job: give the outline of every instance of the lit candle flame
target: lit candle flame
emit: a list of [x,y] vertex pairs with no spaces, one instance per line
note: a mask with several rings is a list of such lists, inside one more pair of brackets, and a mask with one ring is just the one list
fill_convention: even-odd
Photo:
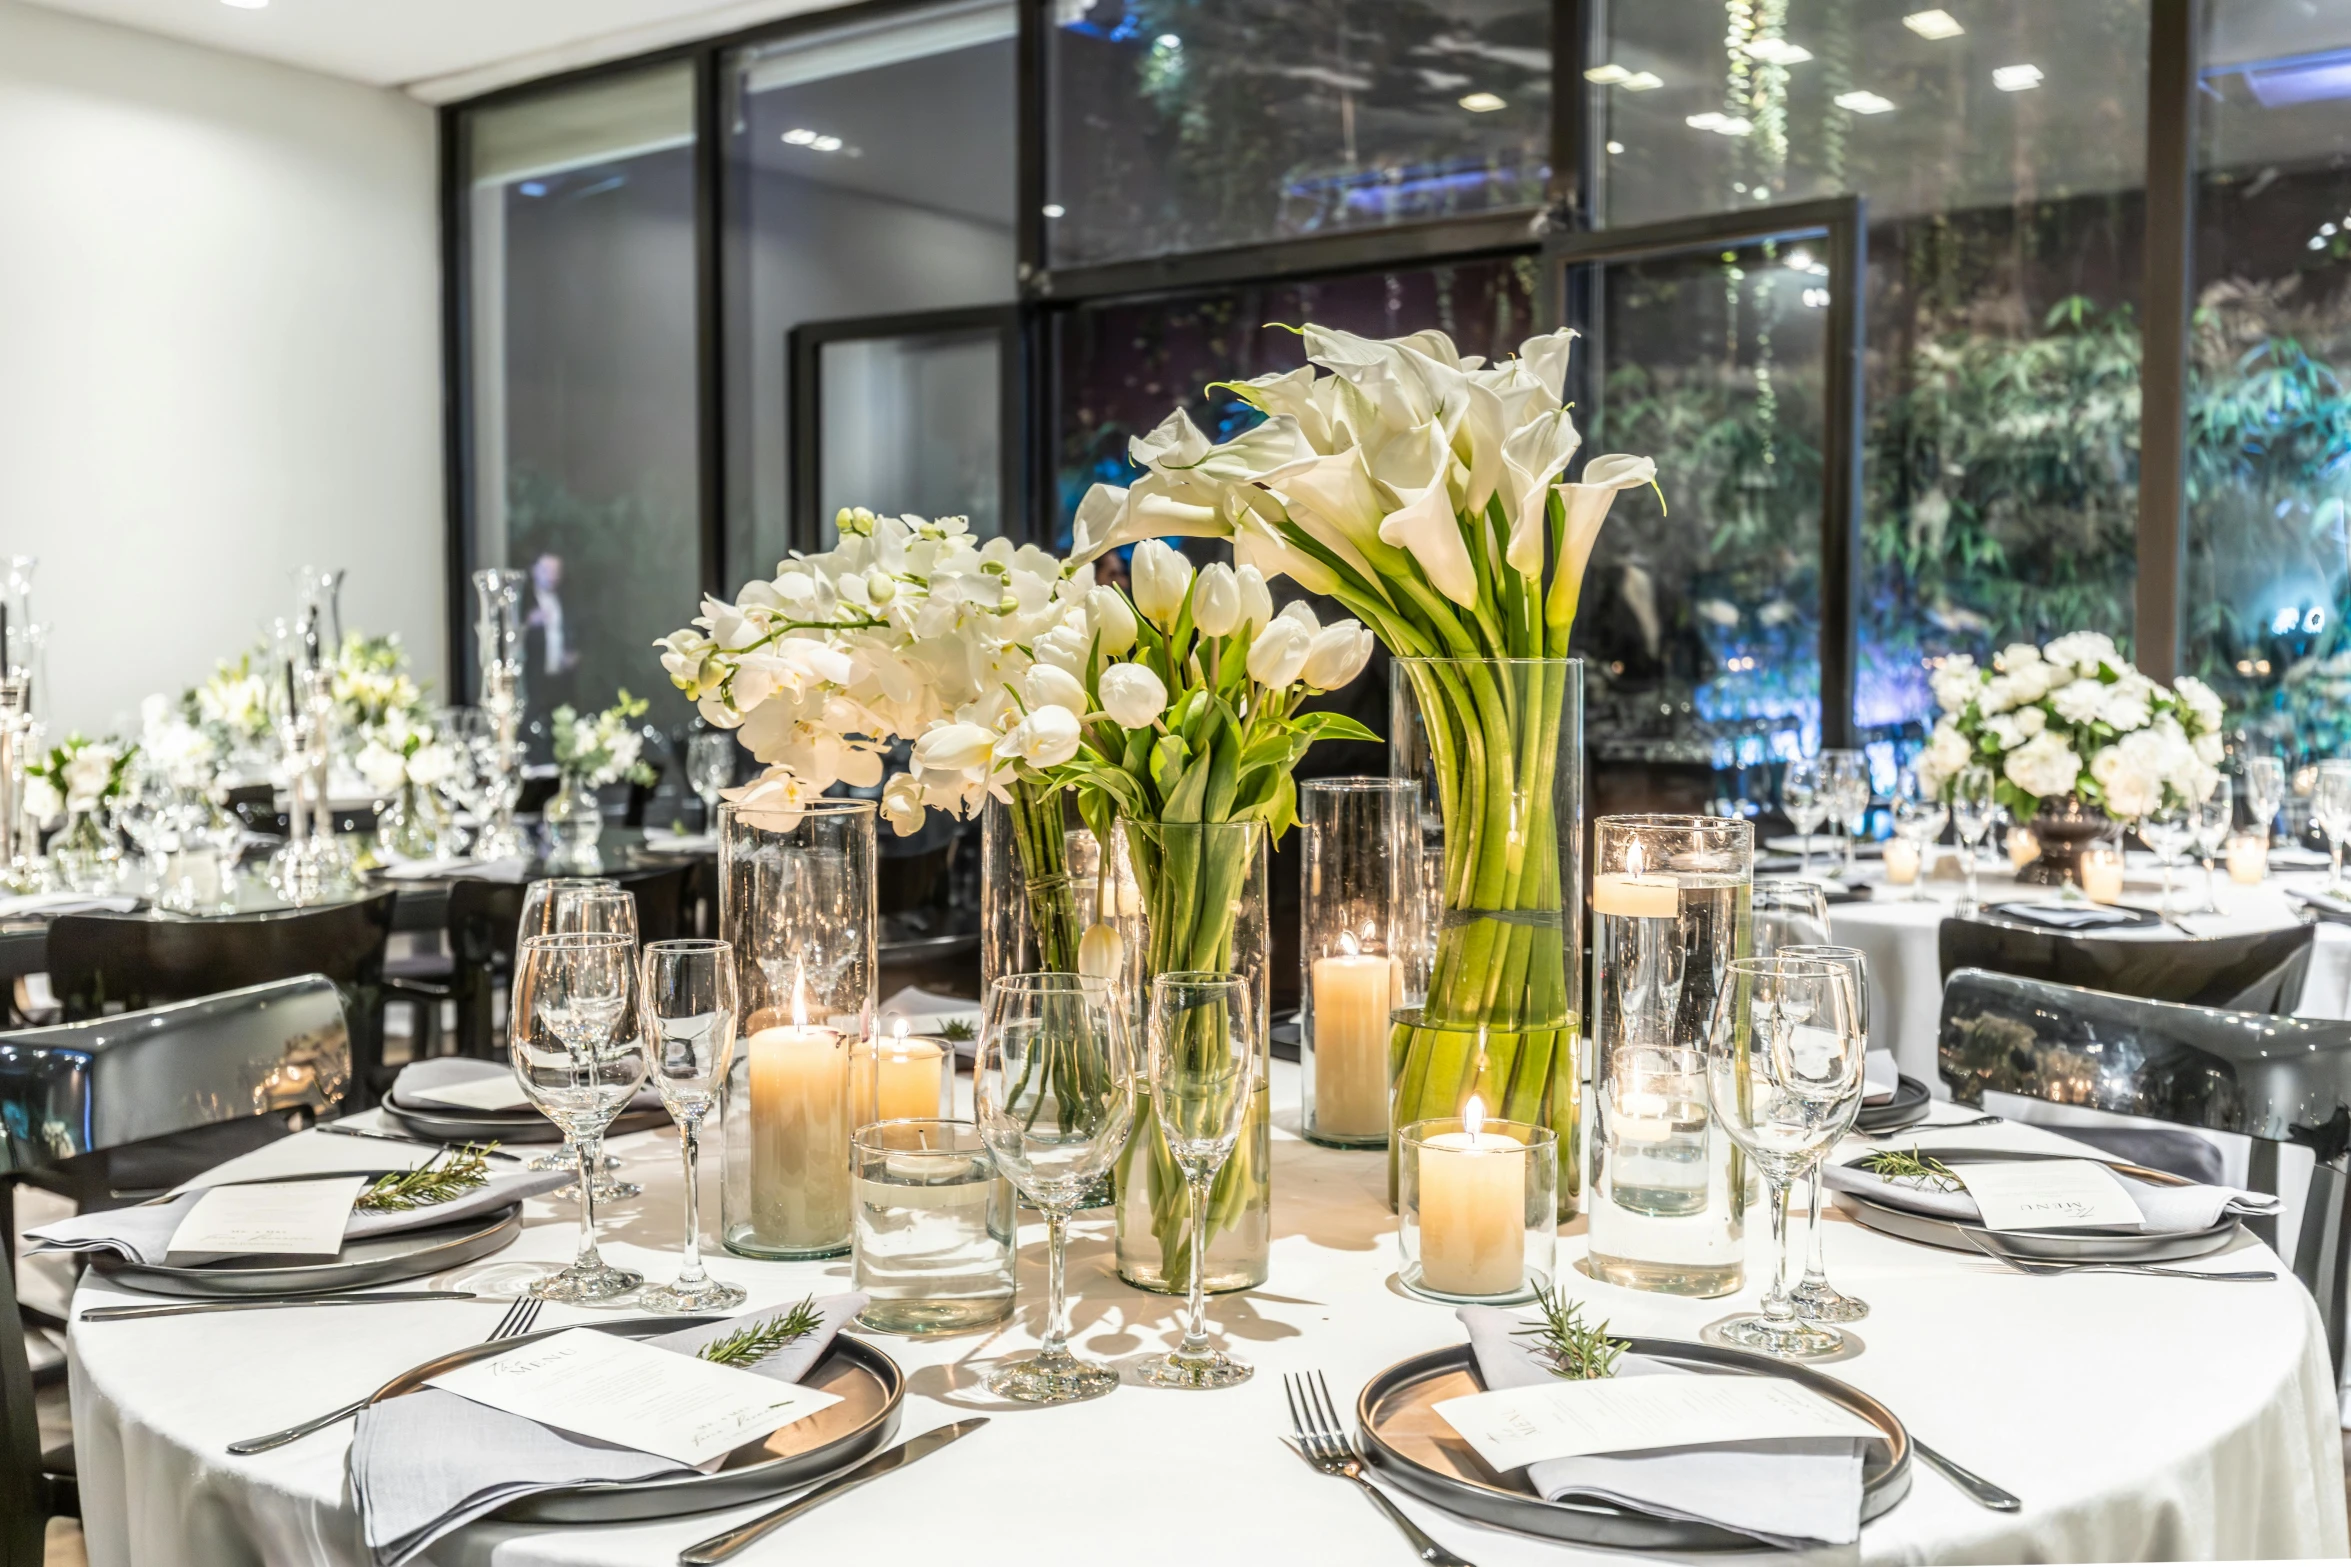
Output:
[[1625,872],[1628,877],[1638,879],[1642,874],[1644,867],[1644,859],[1640,842],[1636,840],[1628,845],[1625,862]]
[[891,1059],[900,1063],[909,1059],[908,1045],[909,1025],[907,1018],[900,1017],[895,1020],[894,1033],[892,1041]]
[[795,978],[792,999],[792,1015],[794,1028],[805,1028],[807,1024],[807,1010],[805,992],[804,962],[795,959]]
[[1485,1117],[1485,1112],[1480,1098],[1474,1094],[1468,1100],[1463,1113],[1463,1120],[1466,1132],[1473,1142],[1479,1137]]
[[1339,940],[1340,954],[1346,956],[1353,956],[1358,955],[1360,948],[1352,932],[1342,930]]

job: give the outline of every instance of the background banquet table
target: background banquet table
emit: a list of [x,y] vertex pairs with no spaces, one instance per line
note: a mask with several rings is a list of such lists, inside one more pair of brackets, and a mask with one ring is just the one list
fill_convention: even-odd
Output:
[[[1886,1401],[1921,1437],[2024,1497],[2022,1513],[1992,1514],[1921,1466],[1908,1497],[1835,1560],[1866,1562],[2338,1557],[2350,1551],[2333,1385],[2312,1300],[2281,1268],[2275,1284],[2212,1284],[2122,1276],[2023,1277],[1983,1260],[1915,1247],[1838,1220],[1828,1236],[1832,1277],[1876,1307],[1858,1329],[1866,1351],[1826,1369]],[[1020,1312],[1002,1331],[933,1341],[875,1338],[910,1374],[903,1436],[981,1411],[995,1423],[914,1467],[812,1512],[740,1560],[1064,1564],[1111,1559],[1189,1567],[1203,1560],[1411,1562],[1410,1550],[1351,1487],[1317,1476],[1275,1441],[1287,1428],[1280,1372],[1322,1370],[1344,1400],[1390,1363],[1461,1339],[1451,1311],[1401,1294],[1381,1156],[1323,1149],[1296,1139],[1297,1068],[1277,1061],[1272,1276],[1263,1288],[1212,1302],[1212,1322],[1259,1371],[1246,1387],[1204,1395],[1127,1386],[1092,1404],[1037,1410],[998,1405],[979,1384],[982,1364],[1029,1345],[1042,1308],[1042,1225],[1023,1226]],[[364,1562],[345,1477],[349,1424],[266,1455],[232,1459],[224,1445],[350,1400],[418,1361],[482,1338],[504,1308],[491,1299],[331,1311],[268,1311],[76,1326],[71,1384],[89,1559],[100,1567]],[[564,1529],[479,1524],[436,1547],[431,1562],[526,1567],[661,1563],[755,1508],[665,1522]],[[1111,1271],[1107,1217],[1084,1220],[1070,1265],[1081,1351],[1121,1361],[1172,1345],[1179,1303],[1123,1287]],[[673,1131],[615,1141],[646,1196],[616,1206],[605,1253],[660,1279],[672,1271],[680,1204]],[[1619,1332],[1687,1339],[1754,1295],[1701,1303],[1613,1289],[1568,1272],[1565,1287]],[[502,1295],[569,1253],[576,1230],[571,1206],[536,1202],[514,1247],[440,1280]],[[1427,1529],[1480,1567],[1631,1559],[1496,1532],[1405,1502]],[[720,1253],[712,1270],[749,1287],[754,1308],[848,1287],[848,1260],[760,1265]],[[2036,1128],[1944,1133],[1945,1143],[2062,1146]],[[2211,1266],[2275,1266],[2249,1237]],[[77,1291],[76,1310],[128,1297],[90,1276]],[[540,1325],[597,1321],[599,1312],[551,1306]],[[1582,1252],[1580,1228],[1561,1239],[1562,1264]],[[715,1227],[714,1159],[704,1211]]]
[[[1899,900],[1899,890],[1875,884],[1868,900],[1831,905],[1829,916],[1833,939],[1863,951],[1869,964],[1873,1045],[1893,1049],[1902,1072],[1928,1085],[1938,1099],[1950,1095],[1935,1066],[1942,987],[1937,939],[1942,921],[1954,913],[1962,888],[1954,881],[1922,885],[1919,900]],[[2219,912],[2181,916],[2189,934],[2213,936],[2292,926],[2300,916],[2286,889],[2314,892],[2325,882],[2324,872],[2296,872],[2246,888],[2222,879],[2218,891]],[[2326,1019],[2351,1019],[2351,925],[2319,921],[2298,1015]],[[2052,901],[2054,889],[2022,885],[2006,875],[1981,877],[1981,903]],[[2157,906],[2158,886],[2152,865],[2142,866],[2134,855],[2125,888],[2125,902],[2151,909]],[[2135,930],[2086,934],[2084,940],[2185,940],[2182,930],[2160,925]],[[2202,872],[2180,872],[2175,894],[2179,906],[2201,903]]]

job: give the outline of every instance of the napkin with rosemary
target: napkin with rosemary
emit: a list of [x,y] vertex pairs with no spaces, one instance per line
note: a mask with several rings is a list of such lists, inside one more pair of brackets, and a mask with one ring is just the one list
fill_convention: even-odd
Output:
[[[1827,1187],[1910,1212],[1967,1223],[1980,1223],[1982,1214],[1964,1186],[1967,1162],[1947,1166],[1931,1152],[1914,1149],[1880,1149],[1847,1163],[1828,1162],[1823,1168]],[[2115,1175],[2142,1216],[2144,1233],[2157,1234],[2202,1230],[2218,1222],[2224,1214],[2264,1216],[2279,1212],[2280,1198],[2221,1185],[2156,1185],[2116,1171]]]
[[[1863,1491],[1863,1441],[1795,1439],[1550,1460],[1527,1465],[1528,1484],[1548,1501],[1594,1498],[1661,1517],[1709,1524],[1785,1549],[1848,1544],[1858,1539]],[[1537,1385],[1563,1375],[1672,1376],[1700,1374],[1660,1361],[1611,1349],[1603,1326],[1586,1328],[1553,1294],[1534,1318],[1494,1307],[1466,1306],[1457,1309],[1487,1390]]]
[[[351,1486],[374,1567],[398,1567],[463,1525],[525,1496],[579,1484],[632,1482],[691,1473],[669,1459],[569,1433],[429,1387],[366,1407],[359,1415],[348,1460]],[[646,1342],[685,1355],[697,1355],[787,1383],[798,1383],[822,1358],[838,1332],[868,1301],[866,1293],[853,1292],[755,1312],[658,1336]]]
[[[395,1108],[414,1114],[467,1115],[498,1115],[531,1122],[540,1122],[539,1112],[527,1106],[510,1111],[494,1112],[469,1111],[423,1097],[430,1090],[498,1078],[513,1079],[513,1069],[508,1063],[445,1055],[411,1063],[401,1068],[387,1096]],[[632,1097],[621,1113],[662,1108],[658,1090],[648,1084]]]

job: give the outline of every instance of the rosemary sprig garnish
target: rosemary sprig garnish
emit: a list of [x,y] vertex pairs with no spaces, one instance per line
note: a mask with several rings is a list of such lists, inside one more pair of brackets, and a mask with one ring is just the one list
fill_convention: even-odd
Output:
[[789,1310],[769,1317],[706,1344],[697,1352],[698,1357],[721,1365],[748,1366],[810,1334],[821,1324],[822,1315],[813,1308],[811,1295]]
[[1571,1380],[1603,1379],[1615,1375],[1618,1359],[1630,1345],[1607,1337],[1607,1322],[1588,1329],[1580,1321],[1580,1304],[1563,1300],[1555,1289],[1540,1289],[1535,1300],[1545,1320],[1515,1333],[1536,1339],[1535,1355],[1547,1362],[1554,1375]]
[[971,1023],[963,1019],[954,1019],[946,1022],[941,1029],[941,1037],[952,1042],[965,1042],[976,1038],[976,1033]]
[[482,1147],[471,1143],[445,1151],[415,1170],[382,1176],[363,1192],[354,1205],[360,1211],[401,1212],[449,1201],[488,1183],[487,1154],[496,1148],[496,1142]]
[[1964,1183],[1947,1165],[1930,1155],[1923,1155],[1914,1150],[1885,1149],[1872,1152],[1857,1162],[1860,1167],[1889,1180],[1913,1180],[1944,1192],[1959,1191]]

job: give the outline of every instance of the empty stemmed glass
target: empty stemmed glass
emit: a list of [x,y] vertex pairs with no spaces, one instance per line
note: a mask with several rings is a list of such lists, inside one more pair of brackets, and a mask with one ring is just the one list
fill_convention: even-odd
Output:
[[509,1033],[510,1050],[518,1077],[529,1100],[561,1128],[577,1151],[581,1218],[579,1251],[572,1265],[529,1286],[533,1296],[564,1302],[598,1301],[624,1294],[642,1283],[641,1275],[605,1264],[598,1253],[595,1228],[598,1188],[589,1175],[601,1155],[604,1130],[637,1090],[647,1074],[646,1047],[637,1015],[635,943],[631,937],[612,933],[565,933],[528,937],[517,953]]
[[2193,838],[2206,874],[2206,912],[2220,913],[2215,870],[2216,859],[2222,852],[2234,828],[2234,789],[2230,779],[2224,775],[2216,779],[2211,790],[2194,810]]
[[1866,1055],[1871,1014],[1865,954],[1847,946],[1805,944],[1781,947],[1778,957],[1833,963],[1846,969],[1852,977],[1857,1013],[1863,1036],[1863,1091],[1855,1095],[1842,1123],[1822,1146],[1808,1172],[1805,1262],[1802,1282],[1790,1293],[1800,1316],[1814,1321],[1838,1323],[1860,1320],[1870,1312],[1867,1303],[1834,1289],[1826,1280],[1821,1215],[1824,1202],[1823,1166],[1838,1141],[1849,1132],[1866,1098]]
[[1830,933],[1825,892],[1820,883],[1800,880],[1766,880],[1755,882],[1751,890],[1752,955],[1770,957],[1790,946],[1828,944]]
[[2174,917],[2172,900],[2173,868],[2179,856],[2194,841],[2196,817],[2193,806],[2167,804],[2148,814],[2139,822],[2137,830],[2141,838],[2156,855],[2162,874],[2162,888],[2158,916],[2169,923]]
[[2269,843],[2277,816],[2284,803],[2286,791],[2286,777],[2283,759],[2272,756],[2246,757],[2243,762],[2244,794],[2248,808],[2250,829],[2259,835],[2265,846]]
[[1896,835],[1916,850],[1918,863],[1917,874],[1906,896],[1912,900],[1919,899],[1918,883],[1924,879],[1928,849],[1941,834],[1948,815],[1945,805],[1933,792],[1927,789],[1913,771],[1905,768],[1899,776],[1892,806],[1893,825]]
[[1210,1345],[1205,1320],[1205,1259],[1211,1184],[1231,1155],[1248,1108],[1266,1084],[1265,1041],[1260,1038],[1245,978],[1230,972],[1174,972],[1153,978],[1148,1017],[1150,1090],[1158,1128],[1170,1156],[1184,1177],[1190,1201],[1187,1323],[1179,1347],[1141,1369],[1142,1380],[1159,1387],[1201,1389],[1234,1386],[1249,1379],[1254,1369]]
[[2344,882],[2344,854],[2346,841],[2351,839],[2351,760],[2338,759],[2319,762],[2312,790],[2311,818],[2328,840],[2330,851],[2330,871],[2325,893],[2336,898],[2351,896],[2351,889]]
[[646,1287],[639,1300],[650,1310],[669,1312],[719,1311],[744,1303],[744,1289],[709,1277],[702,1265],[699,1240],[698,1139],[702,1120],[718,1105],[734,1052],[738,1009],[733,947],[725,941],[686,939],[647,944],[641,958],[641,1002],[652,1080],[680,1132],[685,1190],[685,1223],[680,1274],[673,1283]]
[[1824,820],[1830,810],[1830,782],[1822,762],[1816,758],[1796,758],[1787,763],[1782,776],[1781,793],[1782,810],[1799,833],[1800,855],[1799,877],[1809,877],[1810,840],[1814,831]]
[[[609,878],[553,877],[538,879],[526,885],[518,927],[518,944],[532,935],[571,932],[625,934],[634,945],[639,936],[633,895]],[[618,1159],[605,1158],[597,1163],[598,1198],[609,1201],[640,1195],[640,1184],[615,1179],[606,1172],[620,1167]],[[578,1157],[568,1138],[560,1149],[531,1157],[525,1167],[534,1171],[574,1166]],[[567,1187],[554,1195],[569,1196]]]
[[1961,846],[1965,881],[1965,911],[1972,914],[1979,907],[1978,856],[1982,845],[2000,815],[1996,778],[1990,769],[1979,765],[1962,768],[1949,782],[1949,806],[1952,823]]
[[1047,1404],[1093,1399],[1114,1390],[1119,1380],[1114,1370],[1079,1360],[1067,1348],[1066,1251],[1069,1219],[1089,1191],[1115,1164],[1134,1121],[1140,1068],[1122,1003],[1107,981],[1077,974],[1027,973],[1000,977],[989,986],[973,1073],[975,1117],[996,1168],[1045,1216],[1048,1232],[1048,1288],[1043,1339],[1035,1355],[1001,1364],[985,1380],[992,1393],[1021,1402]]
[[1867,828],[1869,806],[1872,795],[1872,782],[1866,756],[1858,750],[1832,749],[1819,753],[1829,783],[1830,819],[1840,830],[1844,840],[1842,867],[1836,874],[1849,882],[1857,872],[1856,841]]
[[704,804],[704,831],[716,831],[721,791],[733,783],[737,741],[731,732],[722,730],[696,733],[689,736],[686,749],[685,774],[688,785]]
[[1836,1351],[1844,1340],[1832,1326],[1799,1320],[1793,1298],[1787,1216],[1790,1184],[1841,1134],[1862,1092],[1864,1043],[1850,971],[1839,963],[1784,957],[1734,959],[1726,966],[1706,1040],[1707,1089],[1712,1112],[1734,1142],[1754,1160],[1769,1189],[1774,1270],[1759,1313],[1732,1317],[1705,1329],[1708,1338],[1786,1358],[1808,1358]]

